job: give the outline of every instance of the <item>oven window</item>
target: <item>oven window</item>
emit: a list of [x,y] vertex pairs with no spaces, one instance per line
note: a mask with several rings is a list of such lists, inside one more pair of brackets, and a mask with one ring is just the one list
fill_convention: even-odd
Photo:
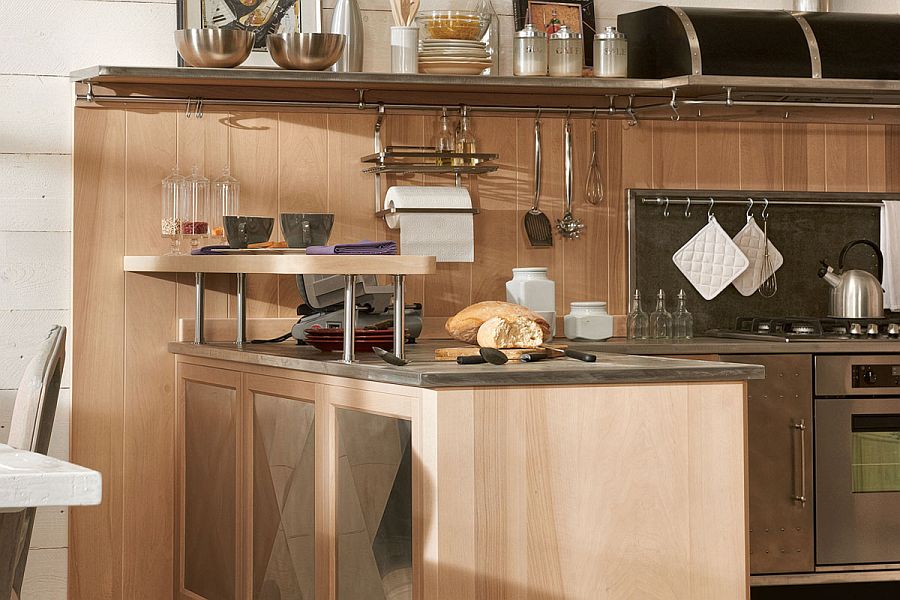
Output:
[[876,415],[852,415],[852,491],[856,493],[900,491],[900,415],[874,414]]

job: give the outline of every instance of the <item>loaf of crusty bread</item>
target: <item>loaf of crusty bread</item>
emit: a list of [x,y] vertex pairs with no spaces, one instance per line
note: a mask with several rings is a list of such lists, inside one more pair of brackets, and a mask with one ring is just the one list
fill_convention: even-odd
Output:
[[481,347],[504,349],[505,348],[537,348],[543,343],[543,333],[539,324],[534,320],[524,317],[516,317],[509,319],[502,317],[494,317],[482,324],[477,333],[477,343]]
[[542,330],[544,341],[548,341],[551,339],[549,323],[537,314],[524,306],[505,302],[491,301],[485,301],[468,306],[451,318],[445,323],[445,328],[451,337],[464,342],[473,344],[477,343],[478,330],[486,320],[496,317],[500,317],[508,319],[513,319],[517,317],[523,317],[536,322]]

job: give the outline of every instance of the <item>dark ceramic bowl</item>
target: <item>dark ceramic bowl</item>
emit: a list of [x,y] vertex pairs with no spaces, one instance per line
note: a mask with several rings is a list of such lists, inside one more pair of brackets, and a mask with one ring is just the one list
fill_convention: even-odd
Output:
[[267,242],[270,238],[274,227],[274,219],[270,217],[232,216],[223,216],[225,232],[230,248],[235,249],[245,249],[250,244]]
[[311,246],[319,246],[326,245],[330,236],[334,220],[334,215],[329,213],[281,213],[281,225],[284,238],[290,248],[305,248]]

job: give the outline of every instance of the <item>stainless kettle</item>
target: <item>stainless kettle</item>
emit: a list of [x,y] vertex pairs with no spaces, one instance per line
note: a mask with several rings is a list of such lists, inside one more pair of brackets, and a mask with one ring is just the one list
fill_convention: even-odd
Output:
[[[881,283],[883,272],[883,254],[874,242],[867,240],[856,240],[849,243],[841,250],[837,272],[824,260],[820,261],[822,266],[817,274],[832,286],[829,304],[829,316],[839,318],[883,318],[884,293]],[[860,244],[868,245],[875,251],[877,258],[877,276],[858,268],[843,272],[845,254],[853,247]]]

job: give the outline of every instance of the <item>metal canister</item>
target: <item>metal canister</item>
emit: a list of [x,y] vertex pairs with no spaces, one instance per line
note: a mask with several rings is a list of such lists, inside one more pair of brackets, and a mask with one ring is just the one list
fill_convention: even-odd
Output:
[[628,55],[628,43],[625,34],[619,31],[613,26],[608,26],[594,36],[593,59],[594,77],[627,77]]
[[523,29],[515,33],[514,40],[514,75],[527,77],[532,76],[546,76],[548,67],[547,48],[547,38],[544,32],[535,28],[532,24],[526,24]]
[[581,76],[583,67],[583,35],[572,30],[566,25],[562,25],[556,32],[550,35],[548,46],[548,56],[549,74],[552,76],[577,77]]

